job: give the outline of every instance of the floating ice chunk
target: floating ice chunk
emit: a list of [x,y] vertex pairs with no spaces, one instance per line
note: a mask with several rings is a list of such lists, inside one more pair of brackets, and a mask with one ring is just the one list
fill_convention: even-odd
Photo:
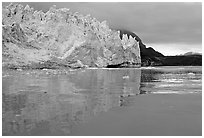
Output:
[[154,94],[183,94],[183,92],[175,91],[160,91],[156,92],[151,92]]
[[23,70],[19,68],[18,70],[17,68],[17,71],[21,71]]
[[123,76],[123,79],[129,79],[129,76]]
[[191,72],[189,73],[187,74],[189,75],[194,75],[196,74]]
[[163,79],[160,81],[165,82],[169,82],[176,83],[180,83],[184,81],[183,79]]

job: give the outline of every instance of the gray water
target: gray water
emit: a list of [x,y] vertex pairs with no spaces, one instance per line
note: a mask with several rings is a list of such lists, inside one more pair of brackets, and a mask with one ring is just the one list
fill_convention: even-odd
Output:
[[134,69],[93,69],[71,70],[43,70],[21,71],[3,71],[2,76],[2,131],[3,135],[72,135],[72,128],[90,120],[94,117],[117,107],[123,107],[125,108],[131,105],[131,101],[127,101],[133,97],[145,94],[149,95],[162,94],[180,94],[194,94],[201,95],[202,91],[202,67],[146,67],[148,68]]

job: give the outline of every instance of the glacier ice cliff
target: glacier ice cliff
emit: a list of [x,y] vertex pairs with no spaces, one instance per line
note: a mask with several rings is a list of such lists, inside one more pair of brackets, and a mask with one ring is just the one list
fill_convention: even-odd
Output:
[[124,34],[120,39],[120,32],[109,28],[106,21],[100,22],[89,15],[84,16],[78,13],[73,13],[69,11],[69,9],[64,8],[58,9],[54,6],[49,9],[46,13],[42,11],[36,11],[27,5],[25,7],[19,4],[11,4],[2,8],[2,63],[3,67],[14,68],[29,68],[34,69],[51,68],[68,67],[72,68],[93,67],[108,67],[112,66],[123,67],[139,67],[141,64],[140,50],[138,42],[132,37]]

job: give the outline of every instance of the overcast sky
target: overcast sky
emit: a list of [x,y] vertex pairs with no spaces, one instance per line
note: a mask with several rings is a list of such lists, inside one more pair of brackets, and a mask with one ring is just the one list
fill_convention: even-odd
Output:
[[59,8],[65,7],[69,9],[74,12],[76,11],[84,15],[89,14],[94,17],[100,21],[107,20],[107,21],[111,28],[127,29],[136,33],[143,41],[143,43],[147,45],[147,47],[151,46],[152,47],[165,55],[175,55],[180,54],[191,51],[196,52],[201,52],[202,46],[202,3],[155,3],[144,3],[132,2],[124,3],[126,2],[118,3],[104,3],[106,2],[98,3],[100,2],[92,3],[73,3],[69,2],[65,3],[60,2],[58,3],[23,3],[28,4],[32,7],[37,10],[42,10],[46,12],[50,6],[55,5]]

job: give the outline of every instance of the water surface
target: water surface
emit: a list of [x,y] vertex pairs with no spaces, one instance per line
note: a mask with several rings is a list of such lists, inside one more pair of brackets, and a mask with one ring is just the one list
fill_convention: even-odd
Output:
[[68,70],[64,71],[50,70],[15,71],[3,71],[2,78],[2,129],[3,135],[72,135],[73,126],[78,126],[89,121],[94,117],[118,107],[136,106],[131,98],[145,94],[191,94],[201,95],[202,89],[201,75],[202,77],[201,67],[158,67],[160,68],[122,69],[92,69],[76,70],[72,71]]

